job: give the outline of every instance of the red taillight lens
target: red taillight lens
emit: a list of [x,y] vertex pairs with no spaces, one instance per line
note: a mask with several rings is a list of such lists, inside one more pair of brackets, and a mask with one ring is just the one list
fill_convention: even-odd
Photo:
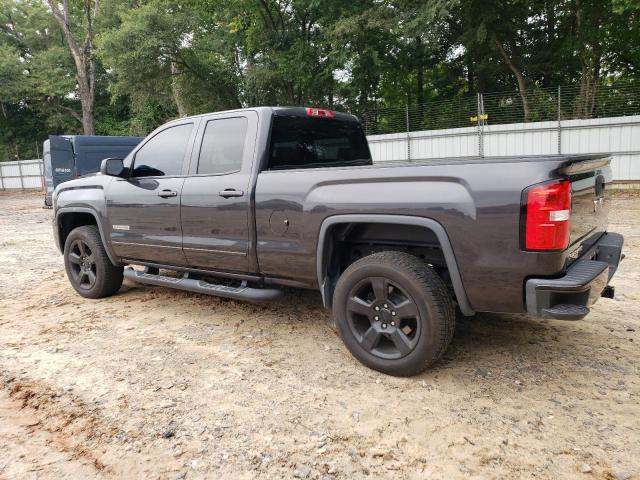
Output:
[[310,108],[306,108],[307,115],[313,117],[318,117],[331,119],[334,118],[334,112],[329,110],[309,107]]
[[571,184],[567,179],[562,181],[530,187],[526,192],[526,198],[525,213],[526,217],[525,234],[525,248],[529,250],[564,250],[569,245],[571,202]]

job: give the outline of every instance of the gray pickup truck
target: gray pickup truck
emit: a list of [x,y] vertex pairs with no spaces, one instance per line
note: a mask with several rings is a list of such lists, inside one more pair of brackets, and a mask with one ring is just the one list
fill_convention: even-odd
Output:
[[99,175],[64,182],[54,191],[54,232],[72,287],[85,298],[101,298],[117,293],[125,276],[133,281],[250,301],[270,301],[279,297],[284,286],[319,290],[325,306],[332,309],[336,328],[351,353],[365,365],[390,375],[414,375],[440,358],[453,336],[456,306],[464,316],[480,312],[508,312],[571,320],[583,319],[599,296],[614,296],[609,282],[622,258],[623,236],[607,232],[609,202],[606,189],[611,180],[610,158],[599,156],[567,156],[454,159],[373,164],[366,138],[358,120],[351,115],[320,109],[261,107],[202,115],[173,121],[152,132],[124,159],[104,159]]

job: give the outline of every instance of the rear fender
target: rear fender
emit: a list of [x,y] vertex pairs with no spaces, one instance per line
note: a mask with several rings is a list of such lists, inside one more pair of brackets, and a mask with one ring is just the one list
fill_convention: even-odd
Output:
[[470,317],[475,314],[466,294],[451,244],[444,228],[435,220],[419,217],[399,215],[367,214],[349,214],[332,216],[325,219],[321,225],[317,247],[316,258],[317,279],[321,292],[324,306],[328,308],[332,304],[333,286],[327,275],[327,266],[329,261],[328,244],[327,239],[329,232],[334,225],[349,223],[378,223],[411,225],[423,227],[433,232],[437,237],[441,247],[451,279],[457,302],[463,314]]

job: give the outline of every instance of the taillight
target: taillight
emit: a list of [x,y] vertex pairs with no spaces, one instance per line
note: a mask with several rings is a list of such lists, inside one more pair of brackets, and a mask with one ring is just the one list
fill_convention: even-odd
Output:
[[306,108],[307,115],[313,117],[318,117],[331,119],[334,118],[334,112],[329,110],[309,107],[310,108]]
[[565,250],[569,244],[570,228],[571,198],[571,183],[567,179],[558,182],[536,185],[528,188],[525,192],[524,214],[526,219],[525,224],[525,249],[530,250]]

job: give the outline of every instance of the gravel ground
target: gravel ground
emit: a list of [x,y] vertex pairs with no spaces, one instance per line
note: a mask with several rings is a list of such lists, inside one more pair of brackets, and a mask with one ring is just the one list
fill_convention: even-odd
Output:
[[364,368],[350,356],[330,326],[329,315],[314,292],[289,292],[282,303],[258,306],[166,289],[125,283],[119,295],[95,302],[78,297],[69,285],[51,235],[51,211],[41,209],[41,194],[0,194],[0,424],[0,478],[293,478],[326,479],[393,478],[575,478],[640,479],[640,303],[640,196],[616,196],[610,228],[626,235],[626,257],[615,279],[617,299],[601,299],[584,322],[539,321],[516,315],[480,314],[473,318],[460,318],[451,347],[442,361],[424,374],[408,379],[392,378]]

